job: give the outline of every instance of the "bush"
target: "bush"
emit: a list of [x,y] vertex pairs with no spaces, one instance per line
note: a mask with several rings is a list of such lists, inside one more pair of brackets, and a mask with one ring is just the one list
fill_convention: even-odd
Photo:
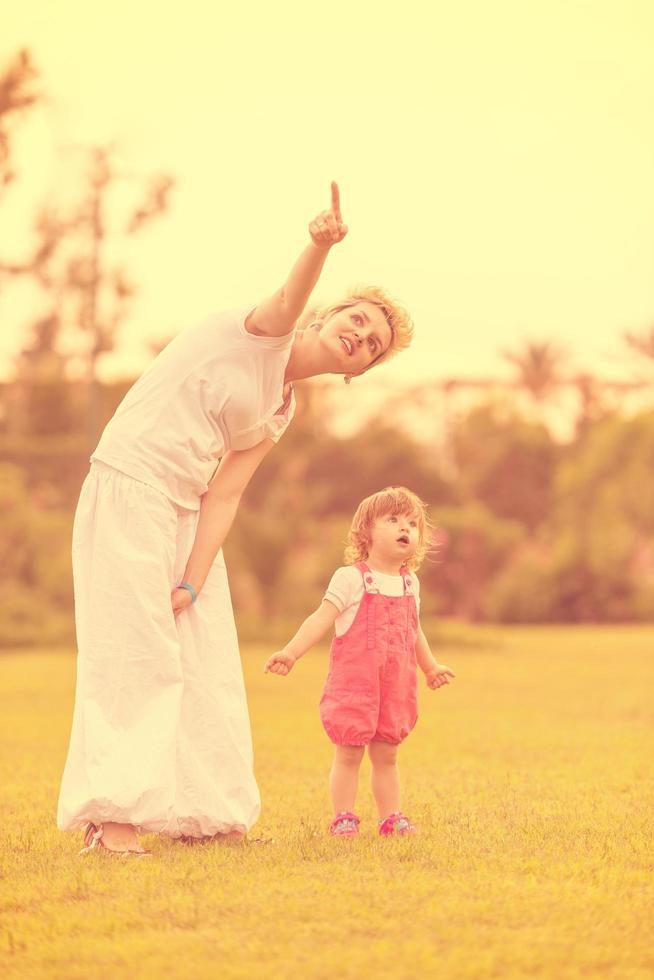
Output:
[[[432,514],[437,526],[437,551],[420,569],[421,587],[421,602],[426,612],[442,612],[461,616],[476,622],[484,618],[486,592],[490,583],[509,559],[514,550],[524,541],[526,532],[518,522],[498,518],[476,501],[460,507],[436,508]],[[438,603],[431,602],[432,594],[438,597]]]
[[485,600],[485,611],[488,619],[495,622],[506,623],[542,623],[556,621],[560,599],[557,578],[552,566],[543,556],[532,548],[521,552],[499,573],[490,585]]
[[26,646],[53,646],[74,644],[75,636],[73,613],[58,607],[43,593],[29,590],[22,590],[15,586],[5,586],[2,591],[2,600],[0,604],[0,648],[8,648]]

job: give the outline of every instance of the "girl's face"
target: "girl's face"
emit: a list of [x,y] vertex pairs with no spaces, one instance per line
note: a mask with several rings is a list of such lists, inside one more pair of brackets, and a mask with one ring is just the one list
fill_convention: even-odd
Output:
[[366,301],[361,302],[332,314],[323,324],[319,334],[324,353],[329,360],[331,373],[354,375],[362,373],[382,354],[388,349],[392,338],[392,331],[381,309],[374,304]]
[[415,512],[405,514],[390,514],[384,515],[377,519],[371,530],[371,540],[369,548],[369,554],[375,553],[380,558],[394,561],[398,559],[401,564],[409,560],[415,552],[420,542],[420,535],[418,521],[418,516]]

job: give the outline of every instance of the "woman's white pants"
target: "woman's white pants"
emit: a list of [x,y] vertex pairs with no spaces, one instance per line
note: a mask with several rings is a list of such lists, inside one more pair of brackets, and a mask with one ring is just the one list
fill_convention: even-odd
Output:
[[194,538],[199,512],[181,509],[162,493],[96,461],[82,488],[73,530],[73,560],[78,656],[76,696],[70,745],[60,792],[57,824],[63,830],[81,829],[88,821],[131,823],[144,832],[197,836],[249,829],[258,817],[261,802],[254,777],[250,723],[228,583],[222,552],[218,554],[197,602],[174,619],[169,593],[181,579]]

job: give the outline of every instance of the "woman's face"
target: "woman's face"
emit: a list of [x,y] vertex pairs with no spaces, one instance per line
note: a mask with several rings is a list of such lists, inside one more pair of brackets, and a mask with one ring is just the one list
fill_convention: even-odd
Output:
[[388,349],[392,338],[392,331],[381,309],[373,303],[363,301],[332,314],[323,324],[319,336],[324,350],[330,361],[330,372],[354,375],[362,373],[381,355]]

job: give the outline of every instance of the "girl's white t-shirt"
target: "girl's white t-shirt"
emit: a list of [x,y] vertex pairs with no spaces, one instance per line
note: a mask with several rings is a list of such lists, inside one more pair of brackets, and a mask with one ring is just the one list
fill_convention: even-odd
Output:
[[267,437],[277,441],[288,426],[296,409],[293,389],[284,402],[284,376],[294,338],[293,332],[281,337],[257,336],[246,331],[245,320],[254,307],[244,310],[222,312],[179,334],[156,358],[150,367],[128,392],[105,429],[91,459],[101,461],[157,489],[182,507],[197,510],[220,458],[230,449],[249,449]]
[[[340,613],[335,622],[335,636],[341,636],[347,631],[353,622],[364,594],[362,574],[355,566],[341,566],[333,575],[323,598],[334,604]],[[404,594],[404,585],[402,576],[389,574],[370,569],[373,579],[373,587],[379,590],[380,594],[390,596],[400,596]],[[419,581],[414,572],[410,572],[413,596],[415,596],[418,614],[420,610]]]

